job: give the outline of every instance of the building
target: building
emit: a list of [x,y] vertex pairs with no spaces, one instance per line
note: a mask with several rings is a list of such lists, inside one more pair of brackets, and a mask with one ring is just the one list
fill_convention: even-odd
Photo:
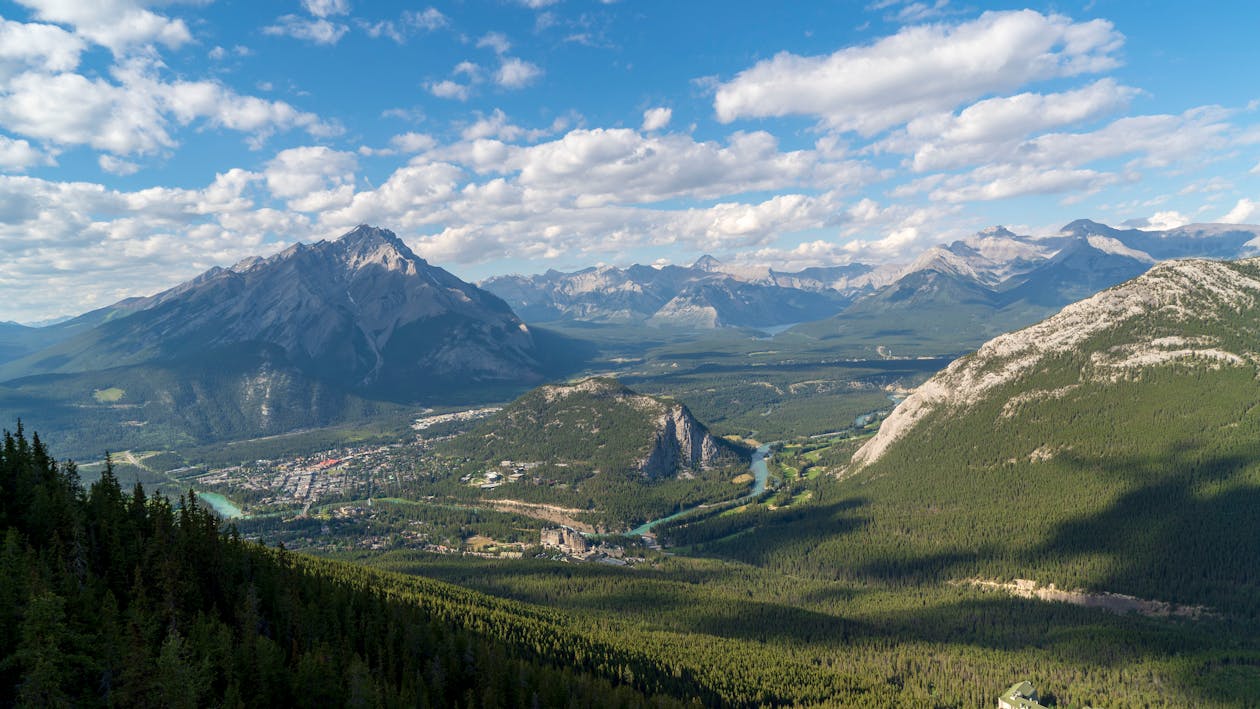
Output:
[[1022,681],[1013,685],[998,698],[997,706],[1001,709],[1047,709],[1039,701],[1038,693],[1031,683],[1027,681]]
[[568,527],[542,529],[541,534],[541,546],[549,548],[557,548],[564,552],[571,554],[583,553],[589,550],[589,544],[580,532]]

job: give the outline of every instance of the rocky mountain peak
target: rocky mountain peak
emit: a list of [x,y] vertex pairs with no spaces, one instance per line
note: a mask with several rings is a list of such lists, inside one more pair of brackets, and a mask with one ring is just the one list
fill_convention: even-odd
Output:
[[387,270],[414,273],[429,265],[419,257],[392,231],[367,225],[360,225],[331,243],[335,254],[345,262],[347,266],[353,269],[361,269],[367,267],[381,267]]
[[1013,238],[1018,235],[1001,225],[994,225],[980,230],[976,235],[980,237],[1000,237]]
[[1093,234],[1098,235],[1111,236],[1120,231],[1106,225],[1089,219],[1078,219],[1064,226],[1060,231],[1063,235],[1068,235],[1083,236]]
[[709,272],[720,272],[723,266],[722,262],[711,255],[705,254],[695,261],[691,266],[691,269]]

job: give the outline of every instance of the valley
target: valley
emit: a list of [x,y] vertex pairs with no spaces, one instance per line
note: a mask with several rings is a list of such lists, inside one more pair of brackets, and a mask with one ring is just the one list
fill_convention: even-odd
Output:
[[216,709],[780,709],[1260,709],[1260,100],[1249,81],[1260,3],[901,0],[851,2],[443,0],[422,3],[345,0],[0,0],[0,707]]
[[[442,397],[388,405],[329,425],[164,447],[124,449],[111,456],[117,481],[176,499],[192,490],[240,539],[365,570],[443,583],[516,605],[501,623],[545,612],[567,631],[624,659],[615,672],[592,670],[640,690],[679,680],[675,691],[732,704],[981,705],[1020,677],[1029,677],[1060,706],[1235,706],[1260,689],[1260,647],[1248,638],[1257,613],[1252,545],[1235,532],[1254,523],[1255,460],[1252,439],[1256,370],[1252,313],[1260,306],[1256,261],[1168,263],[967,353],[967,330],[929,329],[908,348],[900,342],[919,328],[890,311],[880,316],[909,330],[872,329],[877,345],[841,346],[806,323],[767,333],[764,329],[564,319],[526,325],[536,340],[568,343],[565,375],[535,386],[502,382],[463,402]],[[94,404],[130,417],[152,409],[134,400],[145,387],[115,376],[87,391]],[[104,475],[100,461],[78,466],[86,484]]]

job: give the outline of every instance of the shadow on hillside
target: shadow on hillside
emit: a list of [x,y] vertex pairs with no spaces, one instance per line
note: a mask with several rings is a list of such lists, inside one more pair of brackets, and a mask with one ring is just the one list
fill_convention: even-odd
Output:
[[1095,589],[1184,604],[1206,605],[1227,614],[1254,618],[1260,611],[1260,489],[1255,483],[1260,451],[1214,452],[1192,441],[1172,442],[1164,450],[1146,455],[1104,461],[1064,456],[1069,464],[1123,480],[1128,487],[1107,510],[1063,522],[1041,547],[1030,552],[1034,562],[1106,557],[1108,568],[1089,574],[1090,585]]
[[864,498],[852,497],[832,503],[804,505],[761,514],[750,518],[747,525],[728,528],[721,526],[722,518],[707,523],[714,527],[714,536],[693,541],[680,534],[677,544],[691,544],[696,554],[736,560],[756,566],[765,566],[785,549],[812,548],[825,541],[830,541],[856,531],[869,523],[869,518],[860,513],[870,504]]

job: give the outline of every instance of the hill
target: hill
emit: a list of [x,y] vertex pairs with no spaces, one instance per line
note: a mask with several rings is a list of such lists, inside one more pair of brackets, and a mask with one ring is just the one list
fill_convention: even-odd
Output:
[[[582,630],[558,614],[474,593],[446,584],[302,557],[243,541],[191,498],[172,506],[164,497],[148,497],[139,486],[128,495],[109,470],[84,493],[73,464],[57,464],[37,436],[28,441],[19,427],[15,435],[5,432],[0,454],[0,570],[0,703],[9,706],[453,706],[577,705],[582,706],[682,706],[665,695],[714,697],[714,689],[690,670],[671,677],[656,670],[652,659]],[[628,682],[615,676],[624,669],[637,678]]]
[[[1017,578],[1209,607],[1223,613],[1253,615],[1260,610],[1260,582],[1253,573],[1260,527],[1260,408],[1260,353],[1260,259],[1235,262],[1177,261],[1159,265],[1143,276],[1071,306],[1035,326],[994,339],[925,383],[885,421],[878,434],[855,454],[845,485],[873,505],[872,541],[890,524],[902,529],[903,563],[920,574]],[[887,552],[887,540],[872,542]]]
[[606,528],[624,529],[698,503],[732,498],[747,491],[747,483],[736,485],[731,480],[748,471],[750,450],[712,435],[684,405],[674,401],[637,394],[612,379],[594,378],[571,384],[545,385],[529,392],[475,428],[438,449],[445,459],[458,462],[452,477],[459,475],[462,494],[554,504],[584,511],[583,517]]

